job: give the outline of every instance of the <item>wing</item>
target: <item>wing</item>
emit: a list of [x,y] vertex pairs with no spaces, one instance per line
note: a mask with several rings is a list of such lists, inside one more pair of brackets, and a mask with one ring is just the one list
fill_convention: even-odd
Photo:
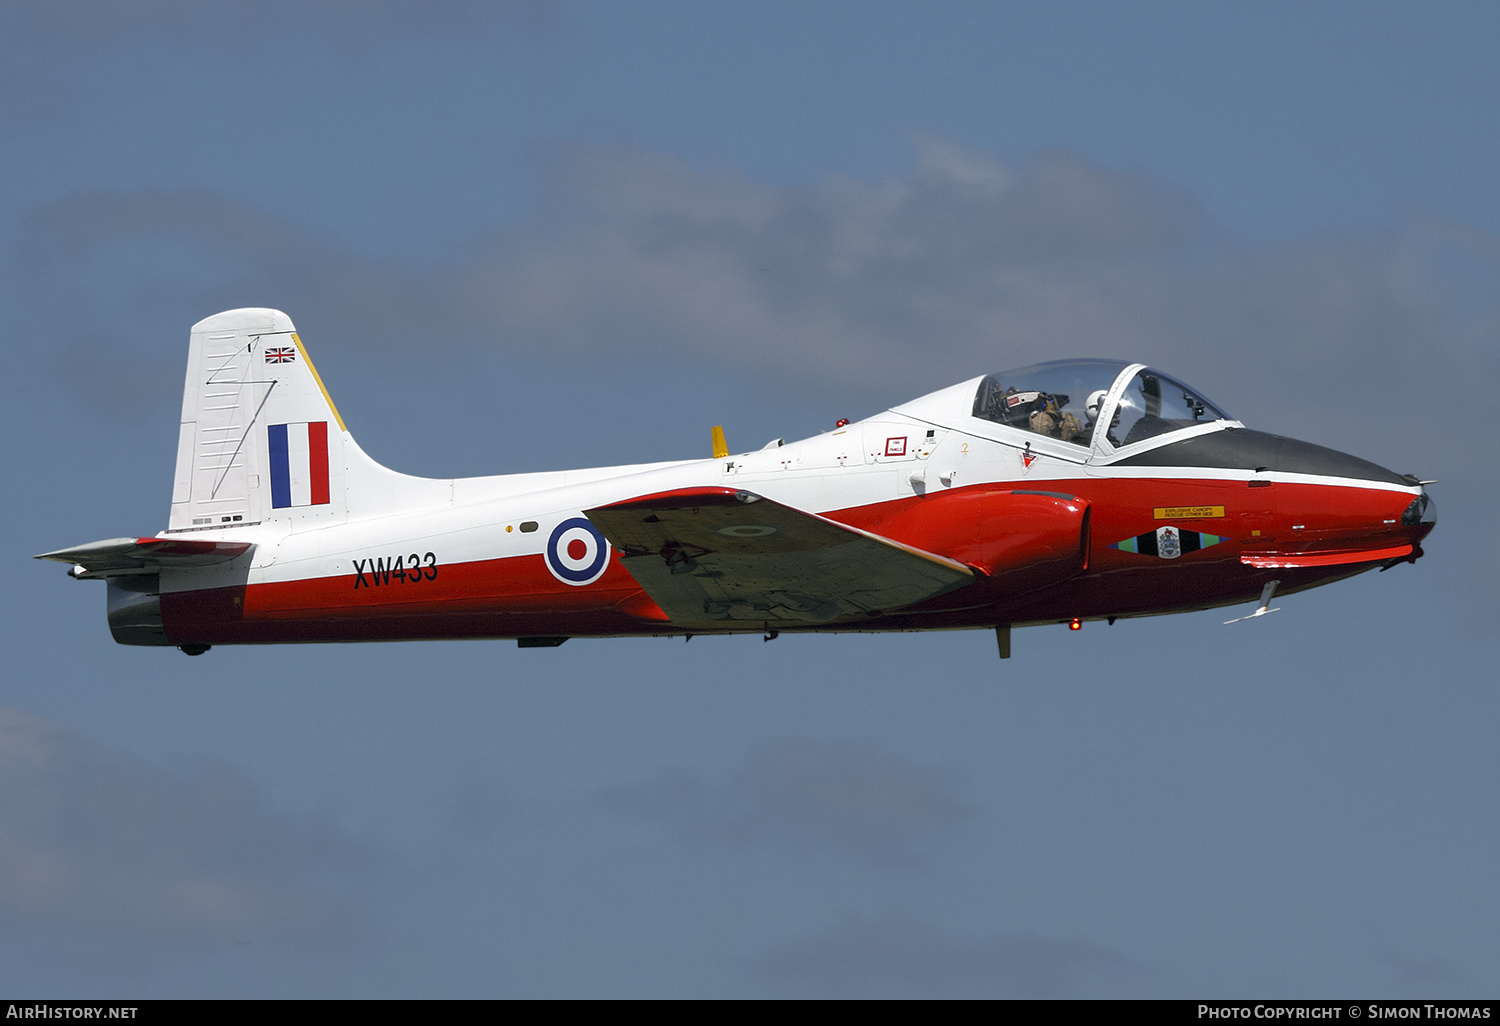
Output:
[[226,562],[252,549],[252,543],[158,538],[118,538],[90,543],[73,548],[44,553],[35,557],[74,565],[69,574],[77,578],[100,578],[125,575],[157,573],[163,567],[193,567]]
[[973,582],[977,574],[964,564],[810,514],[740,489],[705,487],[654,494],[583,511],[622,554],[623,565],[676,625],[713,627],[760,627],[769,623],[820,624],[869,616],[905,607]]

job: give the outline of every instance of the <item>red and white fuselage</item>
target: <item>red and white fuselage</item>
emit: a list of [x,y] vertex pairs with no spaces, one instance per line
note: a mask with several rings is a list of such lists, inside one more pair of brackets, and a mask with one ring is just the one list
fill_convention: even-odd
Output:
[[571,637],[762,631],[860,631],[982,628],[1177,612],[1251,601],[1273,580],[1286,593],[1417,557],[1434,515],[1421,483],[1333,450],[1248,430],[1180,383],[1139,364],[1073,360],[977,378],[814,438],[701,460],[443,481],[400,475],[369,460],[346,429],[286,315],[273,310],[239,310],[216,315],[193,328],[170,527],[153,538],[116,539],[45,555],[74,565],[74,576],[110,580],[110,625],[122,643],[175,645],[193,653],[215,644],[511,637],[540,646]]

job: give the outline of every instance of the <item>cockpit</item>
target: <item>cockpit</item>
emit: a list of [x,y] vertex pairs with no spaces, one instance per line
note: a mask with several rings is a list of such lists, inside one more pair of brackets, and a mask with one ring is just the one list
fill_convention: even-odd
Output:
[[974,417],[1038,436],[1076,445],[1084,450],[1124,448],[1168,433],[1232,418],[1195,389],[1144,365],[1104,360],[1070,360],[1044,363],[988,375],[979,384],[972,411]]

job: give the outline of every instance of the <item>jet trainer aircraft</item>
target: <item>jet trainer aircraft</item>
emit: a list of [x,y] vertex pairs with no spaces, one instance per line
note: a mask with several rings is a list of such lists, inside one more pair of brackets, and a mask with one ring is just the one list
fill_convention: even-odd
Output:
[[350,435],[287,315],[267,308],[218,313],[192,328],[169,527],[155,536],[102,541],[40,555],[70,565],[73,578],[107,580],[109,629],[121,644],[174,646],[194,656],[217,644],[514,637],[522,647],[549,647],[577,637],[804,631],[892,631],[993,628],[1007,658],[1012,627],[1181,612],[1261,600],[1252,617],[1271,612],[1272,597],[1416,559],[1436,516],[1422,481],[1321,446],[1247,429],[1194,389],[1144,364],[1093,360],[1050,362],[972,379],[814,438],[732,455],[715,427],[712,459],[450,480],[410,477],[375,464]]

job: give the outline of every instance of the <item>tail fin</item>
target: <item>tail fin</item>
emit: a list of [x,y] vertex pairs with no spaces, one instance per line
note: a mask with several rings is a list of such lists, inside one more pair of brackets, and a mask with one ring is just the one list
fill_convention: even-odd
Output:
[[218,314],[193,325],[182,408],[170,530],[213,527],[279,518],[338,517],[346,516],[343,447],[345,427],[285,313],[267,309],[239,309]]
[[369,513],[389,511],[393,505],[431,504],[449,483],[401,476],[374,463],[354,443],[287,315],[277,310],[250,308],[222,312],[192,327],[169,529],[173,531],[224,527],[270,520],[333,521],[349,517],[351,493],[362,493]]

